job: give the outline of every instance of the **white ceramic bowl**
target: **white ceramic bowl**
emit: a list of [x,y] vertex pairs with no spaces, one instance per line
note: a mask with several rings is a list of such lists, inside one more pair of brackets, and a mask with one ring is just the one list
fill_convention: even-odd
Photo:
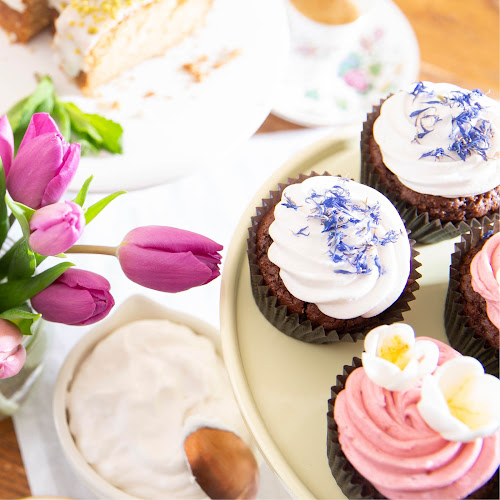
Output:
[[66,407],[67,394],[74,376],[81,363],[92,350],[96,344],[116,329],[130,322],[145,319],[167,319],[177,323],[186,325],[198,334],[206,336],[214,343],[217,353],[222,357],[219,335],[218,331],[206,322],[189,315],[168,309],[141,295],[137,295],[129,298],[116,310],[112,316],[98,324],[79,341],[68,355],[59,373],[56,383],[53,402],[53,412],[57,434],[64,453],[71,466],[87,487],[99,497],[114,500],[131,500],[136,498],[113,486],[99,475],[87,462],[78,449],[69,430]]

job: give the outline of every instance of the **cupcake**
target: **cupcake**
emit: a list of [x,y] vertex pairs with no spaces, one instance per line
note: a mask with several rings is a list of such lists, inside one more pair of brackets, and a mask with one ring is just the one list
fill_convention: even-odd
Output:
[[446,332],[451,345],[464,355],[476,357],[483,365],[486,372],[499,377],[499,371],[500,290],[500,221],[485,219],[483,228],[473,228],[470,233],[463,235],[460,242],[456,244],[450,268],[450,281],[445,306],[445,322]]
[[500,206],[500,135],[496,132],[500,124],[500,105],[478,90],[468,91],[450,84],[441,83],[419,82],[408,91],[401,91],[385,100],[368,115],[361,136],[361,180],[389,197],[398,210],[415,240],[422,243],[432,243],[457,236],[475,226],[479,226],[483,216],[492,217],[498,213]]
[[337,376],[337,385],[332,388],[332,398],[329,402],[327,448],[330,468],[339,486],[348,498],[433,499],[498,498],[498,483],[498,469],[500,462],[500,380],[484,373],[482,365],[474,358],[462,356],[452,348],[434,339],[422,337],[416,338],[410,325],[396,324],[376,328],[367,335],[362,359],[354,358],[353,365],[344,367],[344,375]]
[[257,216],[253,217],[248,244],[252,289],[257,305],[268,320],[283,333],[300,340],[315,343],[327,343],[339,341],[355,341],[364,337],[365,333],[375,326],[402,320],[402,312],[409,309],[408,302],[414,299],[413,292],[419,287],[415,280],[421,275],[415,270],[420,264],[415,260],[404,224],[390,201],[372,188],[344,178],[314,174],[290,180],[288,185],[281,185],[257,210]]

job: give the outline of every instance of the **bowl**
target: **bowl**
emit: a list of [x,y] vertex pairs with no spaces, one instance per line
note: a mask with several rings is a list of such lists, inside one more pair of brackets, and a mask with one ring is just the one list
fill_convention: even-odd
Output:
[[87,462],[76,445],[69,428],[68,417],[66,406],[67,395],[73,379],[83,361],[98,343],[117,328],[134,321],[146,319],[166,319],[189,327],[198,334],[208,337],[214,344],[217,353],[222,359],[222,353],[218,331],[211,325],[195,317],[176,311],[168,309],[141,295],[137,295],[129,298],[118,308],[112,316],[101,322],[86,334],[74,347],[67,357],[60,371],[56,382],[53,400],[53,412],[56,430],[64,454],[73,469],[88,489],[100,497],[112,500],[131,500],[136,498],[114,486],[98,474]]

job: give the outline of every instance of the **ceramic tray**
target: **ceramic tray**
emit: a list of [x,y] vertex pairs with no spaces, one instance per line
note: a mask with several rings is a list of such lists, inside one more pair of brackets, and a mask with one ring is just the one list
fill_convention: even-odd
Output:
[[[288,337],[274,328],[260,312],[254,302],[250,285],[246,243],[251,216],[255,214],[255,208],[279,182],[313,170],[319,173],[341,174],[359,180],[359,140],[341,139],[337,137],[324,139],[293,158],[273,174],[255,196],[241,219],[228,252],[222,279],[221,304],[221,329],[224,358],[243,415],[265,459],[295,497],[302,499],[311,498],[345,499],[331,474],[326,454],[327,406],[331,386],[335,385],[336,375],[342,373],[343,364],[351,364],[352,356],[359,356],[363,349],[363,342],[322,345],[307,344]],[[414,327],[417,335],[426,335],[446,342],[443,320],[444,305],[447,288],[450,259],[455,239],[430,246],[419,246],[422,278],[411,311],[404,314],[405,321]]]

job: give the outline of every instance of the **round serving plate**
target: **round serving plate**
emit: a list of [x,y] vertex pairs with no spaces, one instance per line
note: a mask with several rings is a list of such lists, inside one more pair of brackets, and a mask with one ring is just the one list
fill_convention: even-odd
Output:
[[[301,342],[282,334],[266,320],[255,304],[251,290],[246,245],[249,227],[256,208],[280,182],[286,182],[287,178],[310,172],[338,174],[358,180],[360,167],[359,140],[341,138],[334,136],[322,140],[295,156],[272,175],[257,193],[240,220],[226,257],[221,290],[221,332],[224,357],[241,411],[265,459],[295,497],[302,499],[313,498],[338,499],[345,498],[331,474],[326,454],[327,414],[331,386],[336,385],[336,374],[342,374],[344,364],[351,364],[353,356],[359,356],[363,350],[363,342],[314,345]],[[420,290],[415,292],[416,300],[410,303],[412,310],[404,313],[404,320],[415,329],[416,335],[424,335],[446,341],[443,320],[444,305],[448,282],[450,258],[456,239],[433,245],[417,246],[421,268]]]
[[[169,49],[164,56],[145,61],[99,89],[99,96],[85,98],[76,86],[61,70],[51,45],[52,34],[47,30],[25,45],[11,43],[6,33],[0,29],[0,67],[4,78],[0,79],[0,116],[19,100],[35,90],[37,74],[51,76],[58,94],[63,100],[73,102],[87,113],[98,113],[123,125],[123,155],[112,155],[105,152],[84,157],[70,187],[76,191],[90,175],[95,175],[89,190],[96,192],[107,192],[121,189],[132,190],[160,184],[219,164],[227,158],[253,134],[269,114],[277,83],[285,67],[289,44],[287,16],[281,0],[214,0],[203,27],[177,45]],[[200,62],[200,72],[208,72],[200,82],[183,67],[187,64]]]

